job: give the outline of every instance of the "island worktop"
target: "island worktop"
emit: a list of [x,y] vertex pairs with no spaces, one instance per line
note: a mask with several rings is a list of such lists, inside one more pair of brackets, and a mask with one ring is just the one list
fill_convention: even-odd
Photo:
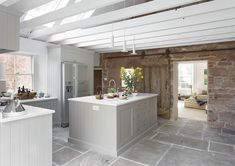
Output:
[[123,152],[137,141],[146,135],[157,122],[157,94],[140,94],[134,97],[129,97],[128,100],[112,99],[96,100],[94,96],[90,96],[78,98],[74,98],[69,100],[69,125],[70,123],[69,141],[72,143],[85,146],[90,149],[92,149],[115,156],[117,156]]
[[117,98],[111,99],[105,98],[102,100],[98,100],[94,97],[96,96],[88,96],[76,98],[72,98],[68,100],[70,101],[77,101],[86,103],[97,104],[113,106],[118,106],[127,104],[135,102],[146,99],[151,98],[158,96],[158,94],[142,93],[140,93],[136,96],[131,96],[126,99],[121,99]]

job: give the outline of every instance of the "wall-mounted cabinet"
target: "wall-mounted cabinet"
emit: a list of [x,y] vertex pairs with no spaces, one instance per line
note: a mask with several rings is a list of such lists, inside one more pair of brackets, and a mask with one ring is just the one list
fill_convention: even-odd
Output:
[[0,53],[11,52],[19,50],[19,38],[20,22],[19,20],[20,14],[13,12],[9,12],[9,10],[5,9],[6,8],[0,6],[0,45]]

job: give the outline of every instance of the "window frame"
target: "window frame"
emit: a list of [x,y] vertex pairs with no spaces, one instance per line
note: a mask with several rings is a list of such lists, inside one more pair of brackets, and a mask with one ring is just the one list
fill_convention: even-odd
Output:
[[[194,85],[194,64],[192,63],[181,63],[180,65],[179,63],[179,70],[178,68],[179,72],[178,81],[179,79],[178,83],[178,89],[187,90],[192,90]],[[191,65],[191,71],[192,69],[191,74],[192,75],[186,75],[189,76],[191,77],[191,87],[186,88],[181,86],[181,79],[180,79],[182,76],[180,73],[180,69],[181,65]]]
[[[15,79],[16,77],[17,76],[31,76],[32,78],[32,88],[33,90],[35,86],[34,75],[34,67],[35,63],[34,65],[35,60],[34,62],[35,57],[32,55],[23,55],[17,54],[13,54],[9,56],[13,56],[14,58],[13,57],[14,61],[13,66],[14,70],[14,74],[4,74],[7,76],[5,77],[10,76],[14,76]],[[25,74],[16,73],[16,56],[19,56],[30,57],[31,61],[31,73]],[[17,90],[17,88],[15,84],[15,80],[14,82],[14,86],[13,89],[14,87],[13,91]]]

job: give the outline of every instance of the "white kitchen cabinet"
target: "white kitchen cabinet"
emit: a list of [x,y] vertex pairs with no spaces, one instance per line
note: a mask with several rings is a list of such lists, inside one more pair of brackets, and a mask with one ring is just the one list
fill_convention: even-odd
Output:
[[4,11],[3,13],[0,9],[0,26],[1,24],[0,29],[0,49],[6,49],[8,44],[6,41],[7,41],[7,32],[6,34],[7,30],[7,15]]
[[9,52],[11,52],[19,50],[19,40],[20,22],[19,20],[20,14],[16,12],[9,11],[9,10],[5,8],[0,6],[0,45],[0,53]]
[[106,153],[112,155],[117,156],[122,153],[126,150],[132,145],[145,136],[153,128],[157,121],[157,94],[140,94],[134,97],[130,97],[126,100],[112,99],[96,100],[94,96],[88,96],[79,98],[75,98],[69,99],[69,112],[70,124],[69,141],[74,144],[83,145],[90,149],[92,149]]
[[52,110],[45,109],[28,106],[25,106],[26,114],[21,116],[4,118],[0,119],[0,166],[52,166],[52,114],[55,112]]
[[48,109],[55,110],[55,113],[53,115],[53,125],[60,125],[59,118],[60,114],[59,116],[58,107],[58,99],[53,97],[49,98],[44,98],[46,99],[42,98],[29,100],[22,100],[21,102],[22,104],[36,107]]
[[119,132],[118,145],[121,146],[125,144],[131,140],[133,136],[133,126],[132,122],[133,116],[133,109],[131,108],[125,108],[118,111],[118,122],[119,126],[118,128]]

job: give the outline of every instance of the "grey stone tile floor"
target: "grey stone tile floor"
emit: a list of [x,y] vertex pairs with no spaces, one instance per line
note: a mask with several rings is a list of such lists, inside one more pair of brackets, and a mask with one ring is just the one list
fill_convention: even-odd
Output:
[[109,156],[86,148],[80,145],[75,145],[67,142],[68,134],[68,128],[53,128],[53,166],[190,166],[188,165],[197,166],[235,166],[235,135],[222,132],[220,130],[208,128],[205,122],[186,119],[180,119],[177,121],[171,121],[160,119],[159,118],[158,123],[152,131],[142,139],[118,157]]

